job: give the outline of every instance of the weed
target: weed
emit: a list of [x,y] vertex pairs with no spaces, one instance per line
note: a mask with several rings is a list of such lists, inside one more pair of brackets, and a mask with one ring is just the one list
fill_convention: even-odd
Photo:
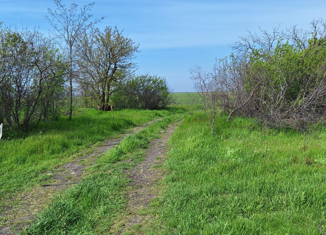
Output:
[[308,165],[312,165],[314,163],[315,159],[308,157],[307,156],[305,163]]

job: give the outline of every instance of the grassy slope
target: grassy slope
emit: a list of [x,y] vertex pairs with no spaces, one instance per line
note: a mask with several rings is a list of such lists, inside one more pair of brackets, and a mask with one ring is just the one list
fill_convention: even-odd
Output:
[[62,117],[61,119],[49,126],[42,124],[25,138],[8,140],[4,139],[0,141],[0,212],[10,202],[8,199],[18,192],[32,186],[41,181],[49,177],[45,172],[52,169],[57,165],[61,165],[75,157],[75,154],[93,145],[120,133],[133,126],[142,124],[151,120],[176,113],[183,112],[183,109],[174,108],[158,111],[140,110],[126,110],[110,112],[104,112],[88,109],[79,109],[72,122],[68,122],[66,117]]
[[[226,116],[217,120],[215,137],[211,135],[208,122],[203,122],[204,114],[197,114],[187,118],[171,138],[171,149],[166,165],[170,172],[165,179],[166,188],[161,198],[156,200],[153,204],[154,216],[160,218],[153,223],[154,231],[146,233],[161,234],[289,234],[325,234],[326,230],[325,210],[326,206],[326,144],[326,131],[317,132],[312,138],[306,151],[302,150],[303,142],[301,134],[292,131],[282,132],[275,130],[269,130],[267,135],[261,132],[266,128],[257,125],[254,120],[250,119],[237,118],[228,124],[225,120]],[[308,156],[317,159],[314,163],[305,162]]]
[[[135,165],[142,157],[151,140],[159,137],[161,130],[166,128],[168,124],[179,120],[184,116],[180,115],[175,115],[171,117],[167,117],[160,121],[146,128],[135,135],[126,137],[116,148],[110,150],[104,155],[99,158],[94,166],[88,170],[88,177],[85,177],[80,184],[68,190],[62,195],[56,198],[52,204],[40,215],[38,220],[29,228],[22,234],[106,234],[116,218],[117,214],[123,210],[126,206],[126,201],[124,197],[124,191],[129,184],[129,180],[123,171]],[[134,161],[120,162],[128,158]]]

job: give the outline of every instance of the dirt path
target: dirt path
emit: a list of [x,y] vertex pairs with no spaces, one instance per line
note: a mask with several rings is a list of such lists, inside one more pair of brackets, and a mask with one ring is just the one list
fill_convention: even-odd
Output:
[[133,128],[132,132],[123,134],[117,139],[112,139],[105,141],[103,145],[93,148],[91,152],[87,153],[89,151],[85,150],[82,155],[83,156],[78,157],[72,161],[61,166],[57,166],[55,170],[48,172],[47,174],[52,176],[52,178],[43,184],[33,187],[29,191],[17,196],[14,200],[20,205],[14,208],[10,208],[0,215],[0,219],[5,223],[0,229],[0,235],[7,235],[16,234],[35,219],[35,214],[43,209],[44,206],[58,193],[72,185],[80,183],[85,168],[91,166],[97,158],[111,148],[112,148],[123,140],[126,136],[136,134],[148,126],[162,119],[157,119],[148,123],[147,123],[140,127]]
[[167,145],[167,141],[171,136],[176,128],[182,121],[168,127],[163,137],[159,139],[154,140],[151,144],[144,161],[132,169],[126,172],[132,181],[131,183],[132,189],[126,192],[126,196],[128,200],[127,207],[127,216],[116,222],[112,227],[112,232],[115,234],[142,234],[141,229],[142,225],[143,225],[150,221],[151,217],[142,213],[149,205],[153,198],[158,196],[159,191],[155,183],[163,179],[163,170],[152,168],[163,163],[166,158]]

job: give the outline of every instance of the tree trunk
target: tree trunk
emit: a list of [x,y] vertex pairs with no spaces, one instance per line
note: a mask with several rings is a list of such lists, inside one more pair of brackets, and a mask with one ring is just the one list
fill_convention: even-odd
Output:
[[105,105],[105,111],[109,111],[111,110],[111,106],[109,105],[110,95],[110,81],[112,80],[109,80],[107,86],[106,94]]
[[69,50],[70,56],[70,68],[69,75],[70,91],[70,101],[69,116],[69,121],[68,119],[69,123],[72,119],[73,105],[73,96],[72,79],[72,66],[73,68],[72,61],[72,47],[70,44],[70,52]]
[[100,110],[105,111],[105,91],[102,91],[101,99],[100,106]]

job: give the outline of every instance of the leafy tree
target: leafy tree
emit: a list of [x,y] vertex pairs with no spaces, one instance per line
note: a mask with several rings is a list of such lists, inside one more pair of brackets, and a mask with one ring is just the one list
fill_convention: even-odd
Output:
[[[41,34],[36,31],[32,32],[28,31],[17,32],[7,28],[1,30],[0,39],[0,75],[1,79],[0,88],[0,111],[1,121],[5,120],[7,125],[11,127],[17,127],[26,131],[31,121],[39,119],[43,116],[44,118],[49,117],[50,111],[48,107],[52,107],[53,114],[56,111],[55,104],[60,98],[64,83],[63,76],[66,68],[58,51],[52,47],[52,43],[44,38]],[[47,104],[42,107],[42,103]]]
[[106,27],[103,33],[98,29],[93,29],[91,33],[84,33],[79,42],[78,49],[79,66],[81,74],[82,74],[78,80],[78,82],[82,87],[87,88],[87,91],[95,102],[96,101],[98,108],[105,111],[110,110],[110,96],[119,88],[118,84],[122,82],[128,74],[132,73],[135,65],[132,61],[135,53],[138,52],[138,46],[130,38],[123,36],[122,31],[120,31],[116,28]]

